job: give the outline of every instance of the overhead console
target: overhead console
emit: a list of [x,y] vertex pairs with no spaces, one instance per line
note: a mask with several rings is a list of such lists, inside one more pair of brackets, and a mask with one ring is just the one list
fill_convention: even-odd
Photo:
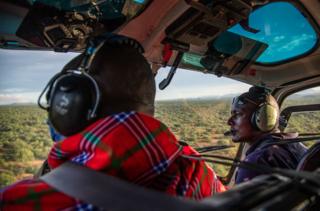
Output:
[[219,76],[226,75],[234,75],[239,73],[246,69],[267,47],[265,43],[250,39],[228,31],[226,30],[239,23],[243,29],[252,33],[258,33],[259,29],[250,28],[248,18],[254,7],[258,3],[263,3],[263,1],[237,0],[202,0],[198,1],[192,0],[185,0],[192,7],[189,9],[169,26],[166,30],[166,37],[163,42],[166,46],[170,45],[172,50],[184,53],[179,64],[179,67],[190,69],[196,69],[201,71],[215,74]]
[[[82,0],[35,0],[33,1],[23,0],[17,1],[5,1],[0,3],[1,7],[6,11],[0,14],[9,14],[0,21],[0,26],[9,26],[2,29],[0,37],[0,45],[2,48],[19,49],[53,49],[56,51],[79,51],[84,49],[88,37],[99,35],[106,32],[111,32],[138,15],[147,7],[151,0],[137,1],[128,0],[106,1]],[[23,17],[13,19],[11,15],[15,13],[16,7],[24,8],[25,13]],[[14,31],[10,29],[12,25],[16,26]]]
[[222,1],[216,0],[204,0],[199,2],[192,0],[186,0],[187,3],[192,7],[166,29],[166,33],[168,38],[179,42],[196,45],[205,45],[214,38],[218,36],[221,32],[225,31],[232,26],[245,19],[248,17],[252,9],[252,8],[248,2],[241,0],[226,0]]
[[[266,48],[266,44],[229,32],[228,29],[238,24],[245,30],[251,33],[256,33],[260,30],[251,28],[248,23],[249,15],[258,4],[266,4],[268,0],[181,0],[184,6],[183,14],[171,23],[167,28],[158,30],[155,22],[153,27],[147,27],[142,34],[153,34],[152,29],[159,31],[161,39],[165,35],[164,39],[151,44],[161,46],[158,42],[162,41],[163,47],[163,58],[161,58],[161,47],[157,48],[155,63],[163,62],[164,65],[171,65],[173,69],[161,87],[165,88],[171,80],[177,67],[187,68],[215,74],[219,76],[226,76],[238,74],[245,70]],[[70,51],[81,51],[85,49],[88,38],[108,32],[114,32],[129,22],[143,12],[151,2],[161,0],[104,0],[100,1],[92,0],[4,0],[0,2],[0,47],[12,49],[45,49],[65,52]],[[161,8],[169,13],[171,8]]]
[[219,77],[225,75],[225,76],[238,74],[242,72],[252,64],[262,53],[266,49],[268,45],[264,43],[241,36],[237,34],[231,32],[225,31],[212,41],[208,45],[207,50],[205,54],[201,54],[189,52],[184,54],[180,66],[189,69],[195,69],[199,70],[203,72],[212,73]]

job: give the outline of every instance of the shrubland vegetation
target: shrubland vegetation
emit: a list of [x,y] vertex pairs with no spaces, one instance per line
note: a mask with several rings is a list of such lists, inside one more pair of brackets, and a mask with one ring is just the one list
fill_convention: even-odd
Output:
[[35,105],[30,105],[26,106],[1,106],[0,109],[0,184],[3,185],[11,183],[18,179],[29,177],[39,168],[39,163],[41,166],[41,160],[45,159],[47,154],[50,149],[52,143],[49,137],[48,130],[45,122],[46,120],[46,114]]
[[[48,154],[52,144],[49,134],[46,122],[46,113],[38,108],[36,105],[13,105],[9,106],[0,106],[0,187],[10,184],[17,180],[30,177],[34,174]],[[165,123],[179,139],[184,141],[195,147],[200,147],[214,145],[220,145],[227,144],[236,146],[233,148],[213,153],[230,157],[234,157],[238,147],[230,141],[230,138],[223,136],[223,133],[230,129],[226,123],[230,113],[230,99],[220,100],[185,100],[161,102],[157,102],[156,107],[156,117]],[[287,131],[310,132],[319,132],[320,128],[320,112],[297,114],[290,121]],[[309,104],[314,103],[315,98],[303,98],[301,99],[290,99],[286,105],[290,105]],[[227,174],[228,170],[225,166],[219,165],[213,165],[214,169],[219,175],[223,176]],[[320,102],[319,97],[315,101]]]
[[[234,147],[228,150],[216,151],[215,154],[230,157],[230,158],[235,156],[238,144],[233,144],[228,137],[224,137],[223,133],[229,130],[229,126],[226,123],[230,113],[230,99],[226,99],[224,100],[191,100],[173,101],[161,102],[157,104],[157,109],[156,117],[166,124],[178,138],[178,140],[183,141],[194,147],[201,147],[215,145],[234,145]],[[229,167],[220,165],[214,165],[213,167],[219,176],[226,176],[229,169]]]

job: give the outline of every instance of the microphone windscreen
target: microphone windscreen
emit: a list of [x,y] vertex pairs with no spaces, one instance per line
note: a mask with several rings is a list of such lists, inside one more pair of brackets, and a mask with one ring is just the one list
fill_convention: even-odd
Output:
[[232,134],[232,133],[229,129],[229,131],[224,132],[224,136],[231,136]]

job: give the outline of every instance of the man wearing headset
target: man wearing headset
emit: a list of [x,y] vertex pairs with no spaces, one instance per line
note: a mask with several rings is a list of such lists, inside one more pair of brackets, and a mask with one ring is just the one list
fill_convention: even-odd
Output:
[[[291,169],[295,169],[302,156],[306,151],[306,148],[300,143],[294,143],[279,145],[270,143],[278,142],[285,139],[298,137],[296,133],[280,133],[278,128],[279,120],[279,108],[277,103],[273,96],[268,93],[264,88],[256,87],[251,87],[249,91],[233,99],[231,111],[231,116],[228,121],[228,125],[231,127],[230,131],[233,142],[245,142],[250,146],[246,152],[244,161],[262,166],[274,167]],[[260,172],[246,168],[239,168],[236,175],[236,184],[252,179],[252,178],[261,174]]]
[[[69,70],[75,67],[67,67],[64,71],[53,78],[47,86],[48,112],[50,122],[58,132],[67,137],[61,141],[56,142],[48,156],[48,163],[51,169],[57,168],[66,161],[70,161],[102,173],[114,176],[133,183],[170,194],[195,199],[201,199],[225,190],[223,186],[211,168],[202,161],[189,159],[188,155],[199,155],[192,147],[180,145],[169,129],[162,123],[154,118],[155,82],[150,66],[141,53],[141,49],[136,41],[123,37],[113,37],[104,42],[93,49],[88,48],[85,54],[70,63],[81,63],[77,70],[86,69],[86,73]],[[55,190],[44,182],[40,180],[30,180],[20,182],[0,192],[1,206],[2,210],[19,210],[29,208],[60,210],[92,209],[92,205],[73,198]],[[86,54],[90,55],[86,59]]]

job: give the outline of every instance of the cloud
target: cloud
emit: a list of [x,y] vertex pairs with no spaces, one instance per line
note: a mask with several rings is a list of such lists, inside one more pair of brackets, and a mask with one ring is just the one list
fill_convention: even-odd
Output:
[[220,85],[199,85],[187,87],[174,87],[174,89],[170,90],[167,92],[159,90],[156,95],[156,100],[160,100],[181,99],[192,98],[213,97],[222,97],[228,95],[235,95],[248,91],[248,90],[250,86],[248,84],[240,83],[236,83],[238,84]]
[[24,92],[26,93],[22,93],[4,94],[0,94],[0,105],[3,105],[17,103],[36,103],[38,98],[40,94],[40,92]]
[[258,61],[266,62],[271,61],[271,62],[278,61],[285,59],[290,58],[294,56],[300,55],[306,52],[311,49],[315,43],[316,39],[314,35],[308,34],[303,33],[303,34],[296,36],[289,36],[279,35],[271,38],[267,40],[267,44],[268,42],[270,44],[266,50],[258,59]]
[[26,63],[31,64],[35,64],[39,63],[41,64],[56,63],[67,62],[77,55],[79,54],[77,53],[58,53],[51,51],[39,51],[27,50],[29,51],[21,50],[2,50],[1,48],[0,53],[0,61],[1,63],[5,63],[19,65],[25,65]]
[[[277,51],[280,52],[287,52],[295,50],[298,50],[299,54],[301,54],[309,50],[311,46],[309,45],[315,43],[315,37],[312,35],[303,34],[300,36],[293,36],[290,42],[288,39],[286,44],[281,46],[281,47],[277,44],[278,46],[274,46]],[[309,46],[309,48],[306,47]],[[277,47],[279,48],[276,48]]]
[[74,53],[57,53],[49,51],[32,51],[10,50],[0,50],[0,64],[1,68],[0,75],[0,93],[25,92],[33,92],[41,90],[46,84],[53,75],[60,71],[65,64],[78,54]]
[[281,36],[276,36],[273,38],[273,42],[279,42],[287,38],[283,35],[279,35]]
[[267,23],[264,25],[264,32],[266,36],[270,36],[271,34],[271,25]]
[[308,95],[319,94],[320,92],[320,87],[314,87],[316,88],[312,88],[304,90],[300,92],[297,92],[298,95]]
[[7,89],[2,89],[1,92],[5,94],[18,93],[26,92],[27,90],[26,89],[18,88],[5,88]]

